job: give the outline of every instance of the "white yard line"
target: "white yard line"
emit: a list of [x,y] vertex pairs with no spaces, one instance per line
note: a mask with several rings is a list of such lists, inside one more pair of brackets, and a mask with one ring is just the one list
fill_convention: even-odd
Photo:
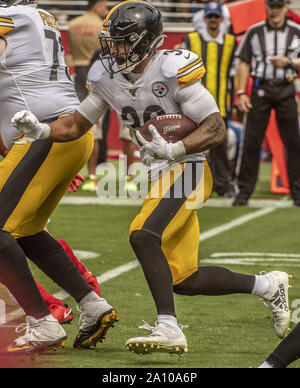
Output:
[[60,205],[66,205],[64,204],[71,205],[100,205],[123,206],[141,206],[143,202],[143,199],[120,198],[105,198],[101,199],[97,197],[92,197],[86,196],[88,197],[81,196],[83,197],[76,197],[66,196],[61,199],[59,206]]
[[219,226],[200,234],[200,242],[212,237],[241,225],[245,223],[253,220],[260,217],[271,213],[275,211],[277,209],[273,208],[266,208],[257,211],[237,218],[223,225]]
[[[127,263],[114,269],[108,271],[97,277],[97,279],[100,285],[101,285],[107,281],[117,277],[124,273],[129,271],[139,266],[139,262],[137,260],[133,260],[133,261]],[[54,296],[59,299],[63,300],[70,296],[69,295],[69,294],[64,291],[62,291],[55,293]]]
[[[200,238],[201,242],[208,239],[241,225],[258,218],[274,212],[277,208],[265,208],[237,218],[229,222],[217,227],[211,229],[205,232],[201,233]],[[138,267],[140,263],[136,260],[127,263],[112,270],[108,271],[97,277],[97,279],[101,285],[107,281],[117,277],[129,271]],[[8,322],[19,317],[24,313],[22,309],[18,309],[18,310],[14,312],[7,315],[7,322]],[[54,294],[55,297],[63,300],[70,296],[65,291],[61,291]]]
[[300,254],[295,254],[275,253],[271,253],[253,252],[224,252],[220,253],[214,253],[209,256],[212,257],[230,257],[235,256],[239,257],[244,256],[248,257],[249,256],[268,257],[290,258],[300,258]]

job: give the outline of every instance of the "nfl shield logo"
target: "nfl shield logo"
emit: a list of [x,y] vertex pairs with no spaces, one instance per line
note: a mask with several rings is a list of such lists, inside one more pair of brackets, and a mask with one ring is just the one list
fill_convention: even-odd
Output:
[[137,88],[133,88],[129,90],[130,94],[134,97],[135,97],[138,89]]
[[158,97],[163,97],[167,94],[168,90],[166,85],[164,83],[160,82],[155,82],[157,83],[153,83],[152,88],[153,93]]

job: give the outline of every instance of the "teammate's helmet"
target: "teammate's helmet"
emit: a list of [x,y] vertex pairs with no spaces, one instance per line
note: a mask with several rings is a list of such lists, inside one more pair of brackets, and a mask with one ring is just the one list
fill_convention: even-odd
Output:
[[9,6],[24,5],[28,5],[37,6],[39,0],[3,0],[1,1],[0,2],[0,6],[2,5]]
[[[160,12],[152,5],[143,1],[125,1],[113,7],[107,15],[99,38],[102,50],[100,58],[105,68],[112,75],[119,72],[126,73],[130,72],[142,61],[146,58],[158,47],[162,45],[164,38]],[[112,50],[112,46],[118,47],[120,50]],[[114,66],[115,62],[117,66]]]

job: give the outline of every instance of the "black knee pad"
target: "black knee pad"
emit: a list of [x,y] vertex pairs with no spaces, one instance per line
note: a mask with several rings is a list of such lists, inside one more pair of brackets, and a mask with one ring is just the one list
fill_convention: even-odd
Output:
[[50,234],[43,230],[39,233],[35,235],[24,237],[17,239],[18,244],[24,251],[26,255],[31,258],[37,258],[49,254],[49,251],[57,250],[61,250],[62,248],[61,246]]
[[56,239],[51,236],[48,232],[43,231],[35,235],[17,239],[19,245],[23,250],[27,257],[39,267],[40,269],[57,282],[62,278],[67,271],[75,270],[76,266]]
[[0,230],[0,282],[8,286],[8,284],[17,284],[19,280],[31,275],[26,259],[25,255],[23,251],[18,245],[15,238],[10,234],[6,231]]
[[155,246],[159,246],[160,248],[160,238],[157,236],[147,231],[142,230],[138,230],[131,233],[130,238],[130,243],[134,251],[138,251],[141,249],[145,250],[146,249],[151,249],[151,247]]

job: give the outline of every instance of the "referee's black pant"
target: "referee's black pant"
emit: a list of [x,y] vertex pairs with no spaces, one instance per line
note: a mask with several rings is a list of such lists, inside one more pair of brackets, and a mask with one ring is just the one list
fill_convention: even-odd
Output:
[[263,141],[270,116],[271,108],[275,109],[276,113],[276,118],[280,135],[284,144],[286,153],[287,166],[291,195],[294,201],[300,202],[300,144],[299,125],[297,107],[295,96],[295,89],[293,83],[288,83],[278,86],[271,86],[268,84],[262,84],[252,90],[251,101],[253,107],[247,115],[245,126],[244,140],[237,167],[237,180],[239,191],[238,198],[248,200],[254,190],[258,175],[261,146]]

